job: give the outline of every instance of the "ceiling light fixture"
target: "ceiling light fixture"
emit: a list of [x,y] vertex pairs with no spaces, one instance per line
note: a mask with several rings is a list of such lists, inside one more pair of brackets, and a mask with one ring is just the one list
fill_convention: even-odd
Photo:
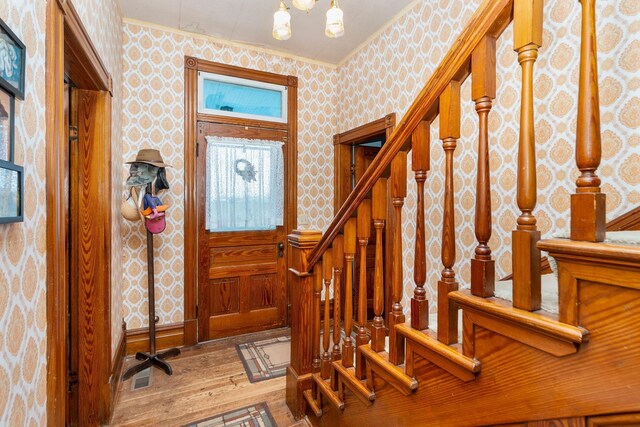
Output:
[[[274,19],[272,35],[276,40],[288,40],[291,36],[291,26],[290,21],[291,17],[284,0],[280,0],[278,9],[274,14]],[[344,33],[343,11],[338,7],[338,0],[331,0],[330,7],[326,14],[326,20],[325,35],[331,38],[341,37]],[[314,7],[316,0],[292,0],[293,6],[300,10],[308,12]]]
[[325,33],[328,37],[333,38],[341,37],[344,33],[343,11],[339,8],[337,0],[331,0],[331,5],[330,9],[326,13],[326,26]]
[[315,3],[318,0],[293,0],[293,6],[300,10],[308,12],[309,11],[314,7]]
[[291,30],[290,21],[291,17],[285,4],[283,0],[281,0],[279,6],[278,10],[274,14],[274,18],[273,29],[272,34],[275,39],[280,40],[288,40],[291,36]]

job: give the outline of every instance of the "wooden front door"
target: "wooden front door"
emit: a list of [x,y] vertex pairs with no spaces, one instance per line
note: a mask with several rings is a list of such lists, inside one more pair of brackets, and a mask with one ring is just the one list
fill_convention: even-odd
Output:
[[[237,231],[208,231],[206,227],[206,168],[207,136],[212,136],[280,141],[288,143],[288,131],[281,128],[276,129],[199,121],[198,126],[197,189],[198,213],[198,340],[202,341],[284,326],[286,322],[286,269],[284,249],[286,234],[284,225],[271,230]],[[287,214],[285,205],[285,223]]]

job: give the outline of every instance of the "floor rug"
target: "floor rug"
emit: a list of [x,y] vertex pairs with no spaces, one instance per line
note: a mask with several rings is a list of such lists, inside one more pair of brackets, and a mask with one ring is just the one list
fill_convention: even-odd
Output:
[[251,383],[284,376],[286,372],[286,368],[290,362],[290,337],[280,337],[265,340],[246,343],[237,345],[236,348],[249,379]]
[[261,403],[234,410],[200,421],[186,425],[185,427],[278,427],[268,408],[266,401]]

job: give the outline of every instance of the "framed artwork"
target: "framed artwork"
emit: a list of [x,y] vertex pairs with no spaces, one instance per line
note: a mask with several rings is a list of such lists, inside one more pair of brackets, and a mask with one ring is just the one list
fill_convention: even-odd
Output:
[[23,168],[7,162],[0,161],[0,224],[4,223],[19,222],[23,221],[23,191],[24,183]]
[[14,97],[0,88],[0,161],[13,162],[14,132],[14,114],[15,102]]
[[0,19],[0,86],[19,99],[24,100],[25,82],[25,73],[26,51],[25,46],[18,38],[8,27],[5,22]]

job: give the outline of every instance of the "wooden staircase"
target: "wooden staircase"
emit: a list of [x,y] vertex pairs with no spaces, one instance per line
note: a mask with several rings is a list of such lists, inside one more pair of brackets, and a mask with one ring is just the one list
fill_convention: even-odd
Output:
[[[324,426],[525,425],[640,425],[640,311],[640,246],[605,243],[605,198],[596,172],[601,159],[594,0],[582,0],[582,38],[576,148],[576,162],[580,173],[571,202],[571,239],[541,240],[533,212],[536,204],[536,170],[533,105],[533,69],[542,41],[542,0],[486,0],[469,23],[338,212],[327,232],[297,231],[289,236],[289,271],[292,335],[291,364],[287,372],[287,403],[296,417],[310,416],[311,424]],[[491,235],[491,217],[488,116],[496,94],[495,41],[513,21],[514,45],[522,71],[517,201],[520,212],[512,237],[513,275],[512,302],[494,297],[495,269],[489,242]],[[479,120],[475,231],[478,244],[470,260],[471,278],[469,289],[461,289],[455,271],[454,170],[453,157],[460,134],[460,86],[469,75]],[[424,186],[430,167],[430,124],[438,117],[446,164],[441,250],[442,274],[437,287],[437,328],[430,327],[426,283],[425,211]],[[407,156],[411,156],[417,188],[417,207],[414,273],[415,286],[406,321],[402,300],[403,273],[402,210],[407,192]],[[550,253],[558,262],[558,314],[541,311],[541,249]],[[354,261],[364,264],[373,227],[375,235],[375,271],[373,283],[368,283],[364,267],[354,281]],[[385,325],[383,308],[384,253],[391,258],[391,308]],[[374,286],[373,323],[367,323],[367,287]],[[385,228],[390,250],[383,251],[382,235]],[[458,313],[462,313],[462,331],[459,335]],[[356,285],[358,301],[351,301]],[[333,312],[329,307],[333,291]]]

